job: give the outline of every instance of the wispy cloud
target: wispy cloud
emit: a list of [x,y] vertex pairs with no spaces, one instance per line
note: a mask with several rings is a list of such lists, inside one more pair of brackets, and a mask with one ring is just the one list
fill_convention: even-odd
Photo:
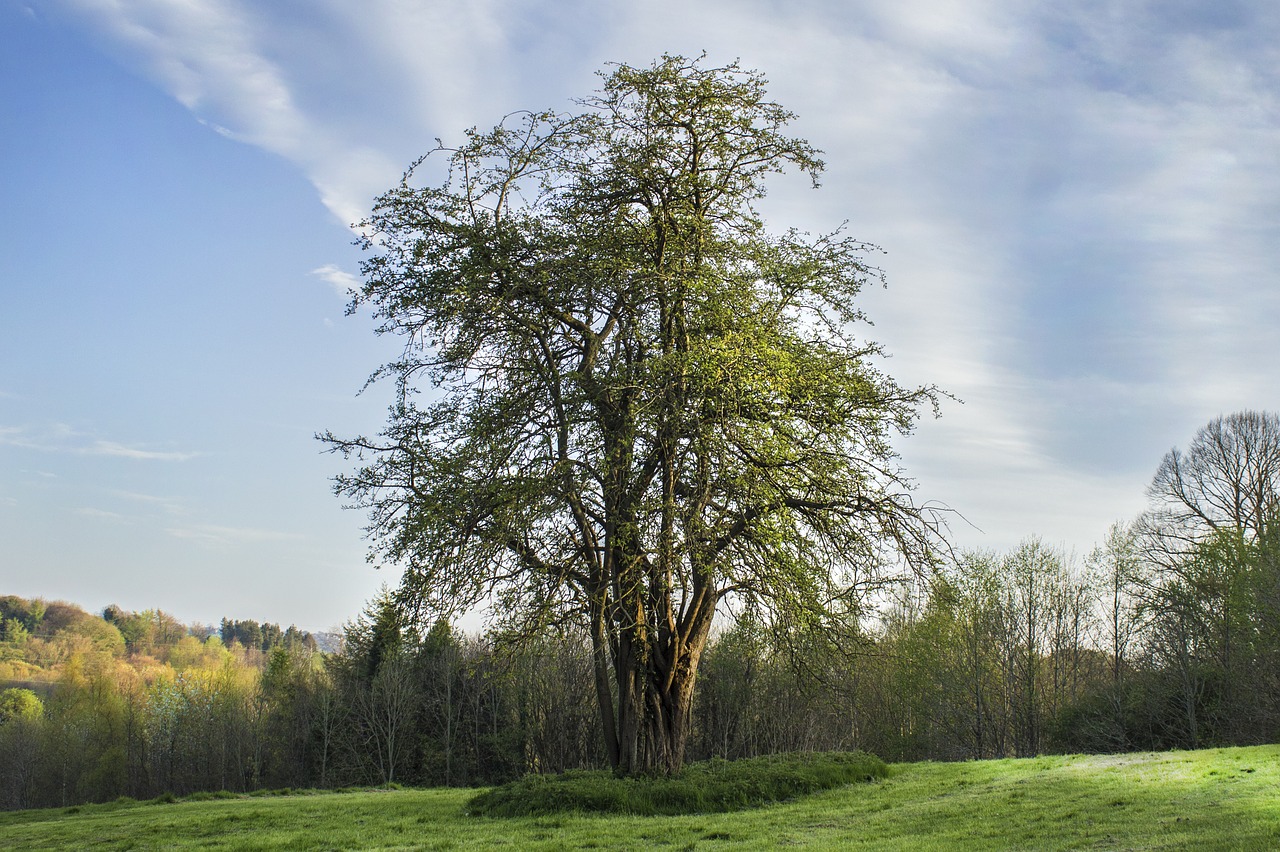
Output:
[[75,514],[85,517],[125,524],[136,524],[152,529],[161,528],[189,515],[190,511],[184,500],[178,498],[158,496],[137,492],[112,488],[98,489],[101,496],[99,501],[112,507],[91,506],[72,509]]
[[129,523],[130,519],[126,516],[119,513],[92,507],[82,507],[72,510],[74,513],[82,516],[119,523]]
[[194,458],[199,454],[191,453],[147,450],[128,446],[111,441],[95,440],[90,446],[77,450],[86,454],[111,456],[135,459],[171,461],[184,461]]
[[102,439],[75,429],[65,424],[56,424],[47,429],[37,432],[21,427],[0,427],[0,445],[4,445],[45,452],[114,457],[142,460],[161,461],[185,461],[198,457],[200,453],[158,450]]
[[336,294],[345,298],[359,287],[359,282],[355,275],[345,271],[334,264],[327,264],[310,271],[311,275],[318,277],[330,285]]
[[159,496],[125,490],[111,489],[108,493],[113,497],[159,509],[171,515],[185,514],[188,510],[183,500],[179,498]]
[[254,544],[285,541],[297,541],[305,538],[301,534],[271,530],[204,524],[169,528],[165,531],[173,537],[198,541],[203,543],[226,546]]
[[298,156],[310,129],[304,116],[296,109],[284,72],[264,55],[249,10],[230,0],[200,0],[178,4],[164,0],[118,0],[108,3],[68,0],[118,43],[128,48],[130,57],[189,109],[228,135],[287,156]]

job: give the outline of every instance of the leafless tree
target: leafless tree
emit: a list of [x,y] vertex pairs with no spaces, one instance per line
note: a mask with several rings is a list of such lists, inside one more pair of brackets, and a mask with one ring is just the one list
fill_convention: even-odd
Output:
[[1157,565],[1167,566],[1180,561],[1195,546],[1217,530],[1230,530],[1248,541],[1262,537],[1270,524],[1275,523],[1280,505],[1280,415],[1248,410],[1216,418],[1200,429],[1185,452],[1174,447],[1165,455],[1148,490],[1151,506],[1138,522],[1147,554]]

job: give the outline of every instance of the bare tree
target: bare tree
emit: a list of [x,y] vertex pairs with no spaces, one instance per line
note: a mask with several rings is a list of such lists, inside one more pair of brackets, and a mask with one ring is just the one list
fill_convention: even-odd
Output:
[[1142,627],[1138,592],[1143,581],[1142,566],[1133,524],[1114,523],[1109,529],[1105,541],[1091,552],[1087,561],[1092,581],[1099,593],[1100,614],[1099,625],[1101,629],[1100,644],[1108,652],[1113,684],[1120,682],[1134,644],[1140,635]]
[[1216,418],[1200,429],[1185,452],[1175,448],[1166,453],[1148,490],[1151,506],[1139,522],[1148,557],[1163,567],[1182,560],[1188,552],[1218,530],[1232,530],[1248,541],[1260,538],[1275,521],[1280,502],[1280,415],[1248,410]]
[[413,741],[414,731],[413,718],[418,702],[418,692],[411,663],[398,653],[382,661],[367,689],[355,693],[355,715],[363,733],[368,755],[382,783],[390,783],[396,780],[396,772],[403,764]]
[[1277,532],[1277,512],[1280,508],[1280,416],[1269,412],[1244,411],[1216,418],[1199,430],[1185,452],[1175,448],[1164,457],[1149,488],[1150,508],[1137,522],[1142,551],[1152,570],[1143,588],[1143,611],[1150,620],[1149,636],[1154,664],[1178,675],[1183,742],[1195,746],[1207,735],[1223,741],[1242,741],[1257,732],[1258,690],[1251,685],[1258,675],[1259,643],[1258,626],[1266,621],[1263,590],[1271,586],[1267,555]]

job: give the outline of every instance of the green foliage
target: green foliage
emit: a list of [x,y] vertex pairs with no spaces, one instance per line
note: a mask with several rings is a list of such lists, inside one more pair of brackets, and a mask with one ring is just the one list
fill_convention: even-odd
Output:
[[153,644],[149,641],[150,631],[150,626],[142,614],[126,612],[117,605],[112,604],[104,609],[102,614],[103,620],[114,626],[120,633],[129,651],[137,652]]
[[32,690],[20,688],[11,688],[0,691],[0,725],[4,725],[12,720],[24,720],[30,722],[35,722],[41,718],[44,710],[43,703]]
[[712,813],[735,811],[778,802],[851,783],[866,782],[888,777],[888,767],[879,759],[863,753],[820,753],[778,755],[733,761],[716,760],[687,765],[677,777],[620,777],[604,772],[570,772],[557,776],[530,776],[477,795],[468,804],[469,811],[478,815],[501,817],[544,815],[568,812],[630,814],[637,815]]
[[48,605],[41,599],[27,600],[12,595],[0,596],[0,624],[5,632],[0,638],[12,641],[7,632],[19,626],[28,635],[36,631],[44,617]]
[[16,647],[20,648],[25,645],[31,634],[21,619],[10,617],[0,622],[0,640]]

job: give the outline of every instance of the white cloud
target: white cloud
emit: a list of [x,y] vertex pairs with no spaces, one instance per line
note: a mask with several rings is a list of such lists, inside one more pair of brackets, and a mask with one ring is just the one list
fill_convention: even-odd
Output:
[[0,446],[9,446],[27,449],[52,450],[53,446],[31,437],[28,430],[22,427],[0,426]]
[[70,1],[128,50],[130,56],[143,64],[146,71],[189,109],[207,119],[212,114],[234,137],[285,155],[297,155],[307,134],[307,122],[293,104],[289,86],[279,68],[262,54],[251,16],[233,2],[209,0],[176,3],[163,0],[115,0],[111,2]]
[[310,271],[310,274],[318,277],[330,285],[336,294],[345,298],[349,296],[351,292],[359,288],[359,280],[351,273],[344,271],[334,264],[327,264]]
[[[1187,35],[1145,19],[1124,30],[1099,32],[1097,25],[1080,51],[1100,63],[1113,85],[1102,87],[1080,78],[1062,87],[1063,135],[1074,143],[1077,179],[1058,193],[1047,222],[1058,222],[1066,253],[1108,259],[1095,262],[1080,299],[1095,302],[1097,323],[1109,328],[1106,339],[1093,334],[1085,341],[1105,346],[1112,375],[1159,392],[1143,400],[1152,413],[1143,428],[1157,430],[1171,441],[1189,438],[1188,428],[1227,410],[1265,405],[1280,389],[1269,366],[1280,354],[1270,321],[1280,309],[1280,296],[1269,282],[1277,262],[1280,181],[1280,105],[1269,57],[1208,31]],[[1173,436],[1163,424],[1173,422],[1184,433]]]

